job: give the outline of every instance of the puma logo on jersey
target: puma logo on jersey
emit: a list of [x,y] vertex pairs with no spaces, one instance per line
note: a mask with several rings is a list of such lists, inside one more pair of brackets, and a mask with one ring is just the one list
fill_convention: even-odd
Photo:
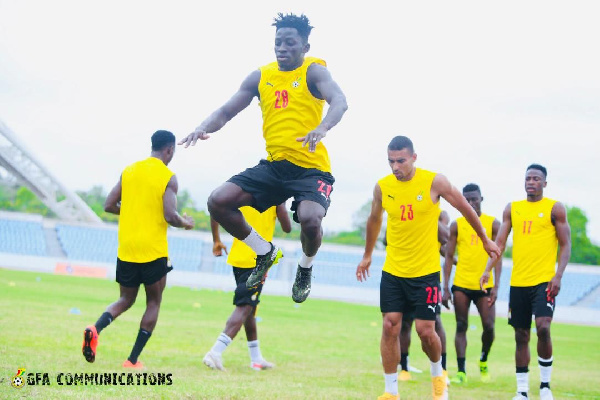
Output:
[[389,194],[387,196],[393,200],[395,200],[395,197]]
[[436,310],[435,306],[431,305],[426,306],[431,309],[433,313],[434,312],[435,314]]
[[272,83],[268,82],[266,82],[266,85],[269,86],[273,87],[274,85]]
[[547,305],[553,312],[554,305],[550,303],[547,303]]

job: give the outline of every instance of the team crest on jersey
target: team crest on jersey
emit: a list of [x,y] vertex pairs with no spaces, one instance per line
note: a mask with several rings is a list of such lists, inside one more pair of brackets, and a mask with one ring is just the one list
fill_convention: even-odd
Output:
[[423,191],[421,191],[421,193],[420,191],[416,197],[417,202],[418,201],[422,201],[423,199]]
[[539,216],[541,218],[545,215],[542,213],[540,213]]
[[301,77],[297,77],[296,80],[293,81],[291,85],[292,85],[293,88],[298,88],[300,86],[300,82],[302,79]]

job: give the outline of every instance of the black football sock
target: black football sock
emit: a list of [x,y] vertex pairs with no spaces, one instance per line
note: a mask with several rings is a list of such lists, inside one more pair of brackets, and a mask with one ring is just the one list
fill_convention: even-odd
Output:
[[405,371],[408,371],[408,353],[401,353],[401,358],[400,362],[401,366],[401,369]]
[[464,357],[457,357],[458,371],[461,372],[466,373],[465,365],[466,363],[466,358]]
[[138,333],[137,338],[131,353],[128,359],[132,364],[136,364],[139,356],[146,344],[152,334],[153,333],[140,328]]
[[111,323],[114,319],[112,315],[108,312],[104,312],[100,317],[95,324],[96,329],[98,334]]

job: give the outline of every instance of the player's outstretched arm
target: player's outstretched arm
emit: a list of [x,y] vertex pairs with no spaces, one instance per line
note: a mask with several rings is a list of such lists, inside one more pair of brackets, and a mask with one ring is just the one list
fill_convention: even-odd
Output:
[[183,228],[190,231],[194,226],[194,222],[192,218],[184,213],[182,217],[177,210],[177,202],[178,182],[176,177],[174,174],[169,181],[163,195],[163,211],[164,217],[167,223],[174,227]]
[[554,224],[559,245],[558,265],[556,273],[548,285],[547,292],[550,297],[556,297],[560,290],[562,277],[571,255],[571,235],[570,226],[567,219],[567,213],[563,204],[559,202],[556,202],[553,207],[551,213],[552,222]]
[[283,231],[286,233],[290,233],[292,228],[291,222],[289,216],[288,212],[287,214],[286,206],[285,202],[277,206],[276,211],[277,218]]
[[443,274],[444,272],[444,283],[442,299],[442,303],[448,310],[449,308],[448,301],[452,301],[449,286],[449,282],[453,264],[454,264],[454,256],[456,248],[457,238],[457,224],[454,220],[450,226],[449,233],[449,237],[446,246],[445,258],[444,267]]
[[[512,228],[511,203],[509,203],[503,212],[503,220],[498,230],[495,238],[495,242],[498,246],[502,254],[504,251],[508,237]],[[489,280],[490,276],[490,272],[495,265],[496,267],[496,285],[499,285],[501,270],[501,257],[496,258],[491,258],[488,260],[486,268],[480,279],[480,286],[482,290]]]
[[500,257],[501,253],[495,243],[489,238],[488,238],[476,212],[474,210],[469,204],[460,191],[452,185],[446,177],[440,174],[437,174],[434,179],[432,185],[432,199],[436,200],[441,196],[462,214],[473,228],[481,240],[485,250],[491,257],[496,258]]
[[380,186],[377,183],[374,189],[371,212],[367,220],[365,250],[362,259],[357,267],[356,274],[357,280],[360,281],[366,280],[370,274],[369,270],[371,262],[372,253],[374,249],[381,228],[383,217],[382,195]]
[[210,137],[209,133],[215,132],[222,128],[224,125],[249,105],[254,97],[258,95],[258,85],[260,81],[261,74],[258,69],[249,75],[242,83],[238,91],[222,106],[214,112],[206,119],[191,133],[178,143],[186,148],[190,145],[195,145],[198,140],[205,140]]
[[309,148],[309,152],[315,152],[317,143],[326,135],[328,131],[341,121],[344,114],[348,108],[346,98],[338,84],[333,80],[329,71],[325,66],[318,64],[312,64],[307,71],[307,83],[312,93],[317,97],[326,100],[329,105],[327,113],[319,125],[305,136],[295,139],[299,142],[302,142],[303,147],[308,144]]
[[104,209],[105,211],[113,214],[120,215],[120,205],[122,193],[122,189],[121,176],[118,182],[113,188],[108,195],[105,201]]

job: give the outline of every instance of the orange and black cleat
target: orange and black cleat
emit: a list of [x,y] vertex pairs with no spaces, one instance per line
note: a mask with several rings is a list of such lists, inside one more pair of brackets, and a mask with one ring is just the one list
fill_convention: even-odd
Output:
[[96,328],[93,324],[89,326],[84,329],[84,338],[82,347],[82,351],[83,355],[88,362],[93,363],[95,360],[96,350],[98,343],[98,336]]

